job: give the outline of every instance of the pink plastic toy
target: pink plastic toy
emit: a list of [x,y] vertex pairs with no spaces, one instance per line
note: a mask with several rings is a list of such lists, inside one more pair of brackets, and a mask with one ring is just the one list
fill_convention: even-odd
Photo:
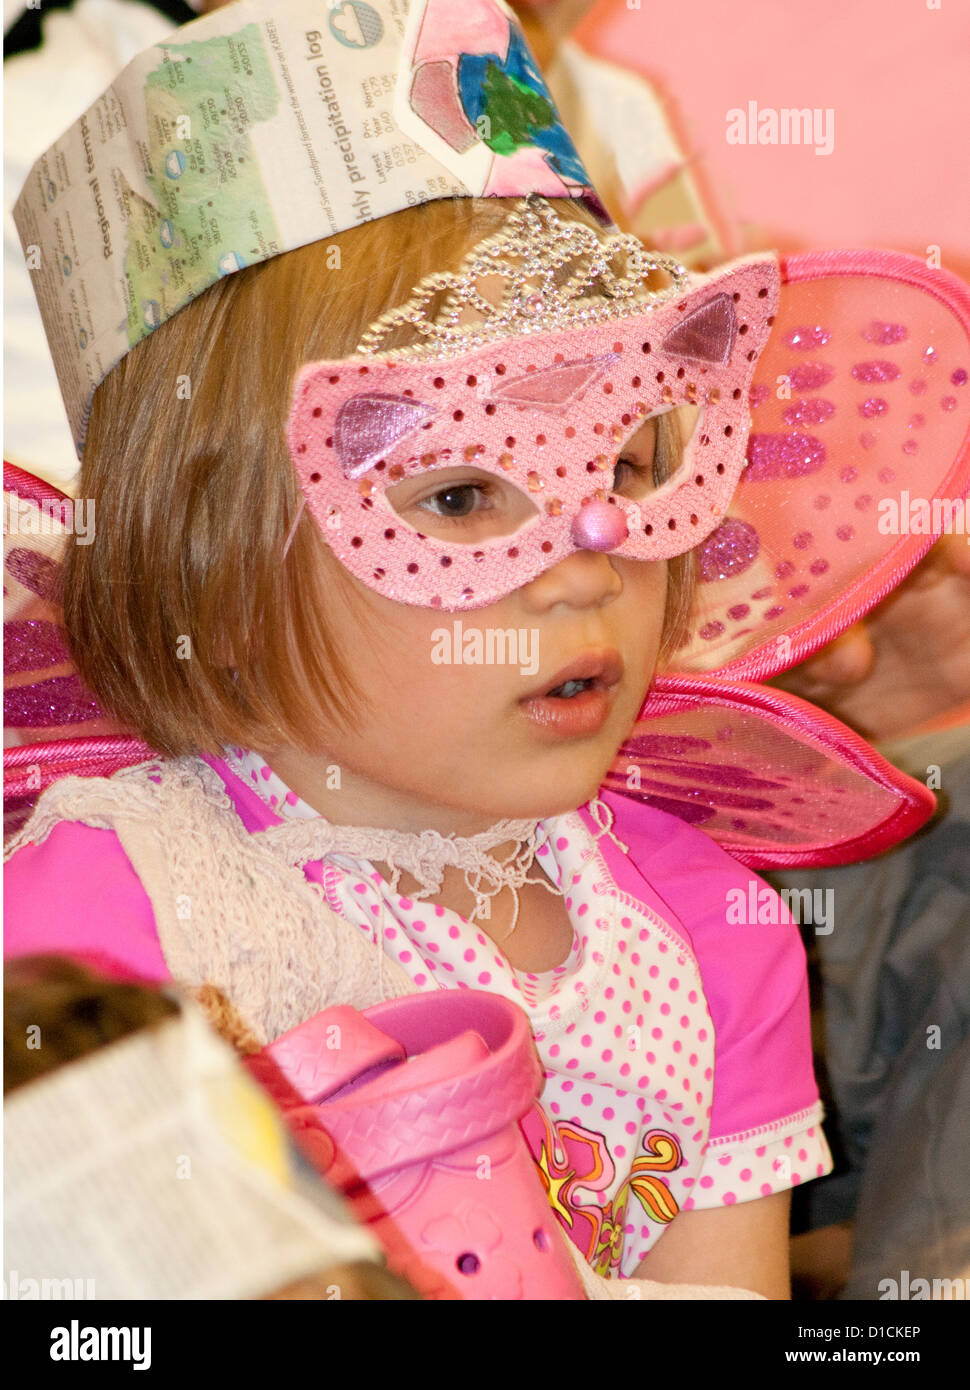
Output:
[[542,1072],[525,1015],[514,1003],[483,991],[447,991],[395,1000],[361,1012],[345,1005],[326,1010],[288,1032],[246,1063],[286,1113],[288,1122],[319,1171],[341,1190],[386,1249],[389,1264],[425,1296],[436,1299],[582,1299],[585,1295],[562,1231],[555,1220],[519,1124],[542,1089]]

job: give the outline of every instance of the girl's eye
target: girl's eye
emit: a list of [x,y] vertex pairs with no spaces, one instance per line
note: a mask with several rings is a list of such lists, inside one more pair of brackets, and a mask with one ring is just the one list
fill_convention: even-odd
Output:
[[622,492],[624,486],[628,486],[634,480],[642,480],[648,473],[652,474],[652,467],[648,469],[636,463],[633,459],[626,457],[619,457],[615,465],[613,477],[612,490],[616,492]]
[[494,477],[483,471],[462,469],[451,476],[432,477],[420,476],[397,484],[386,492],[387,502],[407,524],[424,535],[453,544],[478,544],[496,537],[512,534],[536,515],[537,509],[527,494],[505,478]]
[[477,499],[487,499],[490,491],[489,487],[483,484],[467,483],[446,487],[417,505],[429,510],[441,517],[459,519],[471,515],[474,511],[484,509],[476,506]]

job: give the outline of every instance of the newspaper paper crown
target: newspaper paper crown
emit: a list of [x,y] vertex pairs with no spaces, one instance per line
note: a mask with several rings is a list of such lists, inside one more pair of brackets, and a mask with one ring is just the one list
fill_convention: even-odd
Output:
[[460,196],[581,196],[603,212],[514,19],[500,0],[350,0],[323,5],[317,0],[235,0],[138,55],[75,124],[36,161],[14,208],[78,455],[82,452],[94,389],[130,349],[221,277],[284,252],[427,200]]

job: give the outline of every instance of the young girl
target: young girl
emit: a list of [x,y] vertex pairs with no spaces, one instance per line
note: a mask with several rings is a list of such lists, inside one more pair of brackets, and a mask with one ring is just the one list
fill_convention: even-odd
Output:
[[[581,549],[498,601],[464,616],[464,627],[536,633],[539,667],[524,677],[514,665],[435,664],[431,657],[444,614],[377,595],[342,568],[305,510],[283,555],[300,492],[282,431],[295,375],[306,362],[349,356],[369,325],[433,270],[452,268],[521,205],[509,199],[432,202],[273,259],[213,287],[131,351],[96,392],[79,490],[106,519],[95,546],[73,546],[64,574],[65,620],[81,674],[104,707],[169,757],[205,757],[248,830],[319,815],[336,824],[472,837],[505,820],[538,822],[534,865],[517,893],[501,889],[486,920],[469,922],[477,902],[460,867],[448,866],[433,905],[407,897],[417,884],[408,873],[392,893],[381,857],[335,855],[324,879],[329,905],[356,930],[373,933],[373,882],[387,909],[382,948],[421,987],[499,988],[529,1010],[547,1073],[544,1107],[551,1133],[564,1123],[584,1162],[548,1176],[567,1224],[597,1220],[599,1267],[661,1280],[745,1286],[771,1297],[787,1297],[787,1210],[790,1185],[829,1169],[810,1057],[803,951],[795,926],[747,929],[758,939],[740,942],[724,920],[725,891],[750,877],[700,833],[657,811],[642,819],[625,886],[637,889],[617,922],[590,930],[607,885],[584,878],[581,899],[569,897],[572,878],[595,852],[596,822],[576,811],[595,795],[641,705],[664,645],[676,642],[691,584],[688,560],[647,563]],[[62,821],[42,842],[34,825],[7,866],[7,951],[62,950],[158,980],[169,977],[162,925],[115,832]],[[487,539],[508,526],[518,491],[466,464],[402,497],[400,517],[433,537]],[[684,1157],[669,1180],[676,1205],[654,1216],[629,1210],[633,1232],[614,1230],[635,1159],[647,1134]],[[657,462],[660,482],[675,440],[669,415],[657,449],[655,420],[635,432],[613,472],[616,492],[633,497]],[[267,920],[244,997],[260,994],[275,931]],[[716,1066],[747,1117],[743,1127],[717,1115]],[[170,889],[189,929],[196,885],[188,873]],[[523,856],[520,832],[491,838],[495,859]],[[567,680],[597,682],[592,694],[542,698]],[[315,1007],[346,1001],[321,977]],[[779,1066],[759,1083],[765,1047],[775,1048]],[[193,382],[191,400],[176,397],[181,376]],[[326,269],[332,246],[340,246],[340,272]],[[565,1021],[580,992],[582,1020]],[[559,202],[564,221],[580,215]]]
[[[547,1082],[527,1135],[554,1209],[588,1263],[602,1275],[732,1286],[786,1299],[789,1190],[831,1169],[811,1060],[803,944],[785,908],[740,928],[725,903],[769,890],[702,833],[662,810],[599,791],[664,656],[681,642],[692,591],[691,534],[702,506],[690,499],[665,525],[689,533],[651,560],[624,545],[662,481],[677,469],[698,414],[690,383],[662,388],[661,409],[610,407],[636,304],[612,305],[637,258],[574,199],[464,196],[401,209],[219,280],[130,349],[96,389],[78,494],[95,502],[97,544],[70,548],[62,597],[76,666],[103,708],[165,756],[112,777],[54,784],[13,843],[7,868],[6,952],[61,951],[115,973],[217,986],[265,1041],[335,1003],[365,1006],[396,992],[483,988],[511,997],[528,1013]],[[697,292],[678,282],[647,290],[641,316],[664,326],[666,349],[695,359],[754,362],[772,322],[769,268],[759,262]],[[576,262],[576,229],[610,252],[577,314],[565,280]],[[561,302],[555,343],[526,360],[531,326]],[[457,311],[431,279],[467,267]],[[571,543],[547,528],[565,513]],[[515,277],[531,255],[532,291]]]

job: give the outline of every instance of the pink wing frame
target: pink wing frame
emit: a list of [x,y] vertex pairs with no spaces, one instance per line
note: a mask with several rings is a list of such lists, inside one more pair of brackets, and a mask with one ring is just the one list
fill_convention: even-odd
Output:
[[53,782],[67,775],[106,776],[119,769],[155,755],[154,750],[103,714],[92,694],[82,685],[64,641],[59,593],[61,570],[73,500],[51,484],[4,461],[5,525],[4,548],[4,834],[11,834],[26,819],[39,794]]

